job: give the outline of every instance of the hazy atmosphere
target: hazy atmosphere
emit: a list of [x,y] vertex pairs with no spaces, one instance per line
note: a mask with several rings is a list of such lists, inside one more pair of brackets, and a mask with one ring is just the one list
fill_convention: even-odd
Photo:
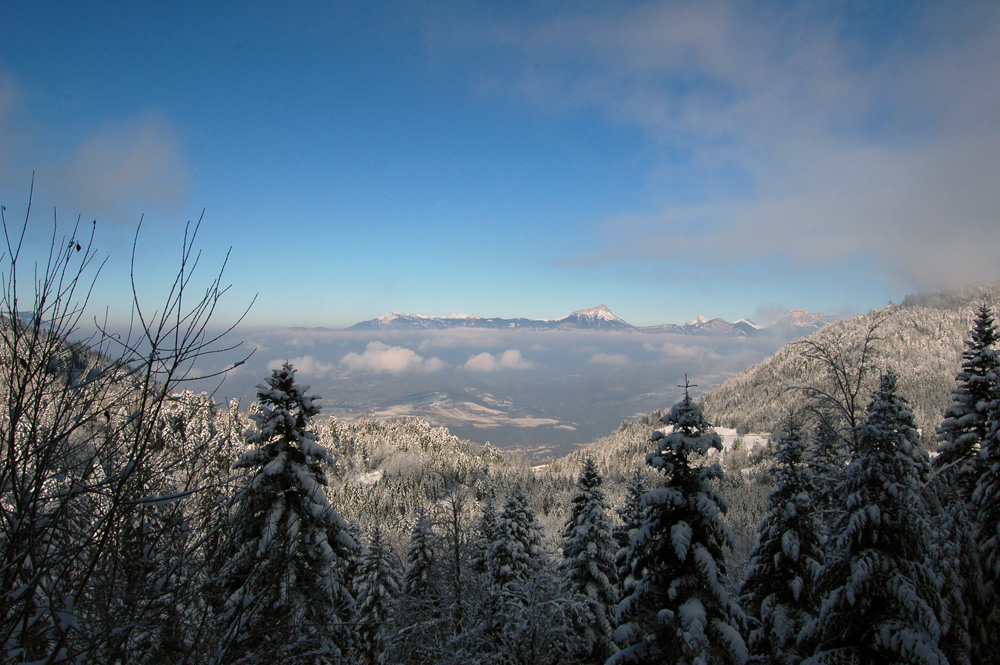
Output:
[[635,326],[684,321],[702,315],[763,322],[791,306],[842,315],[866,310],[917,290],[1000,278],[996,225],[1000,144],[1000,10],[995,3],[709,3],[342,3],[179,5],[8,3],[0,12],[7,31],[0,45],[0,192],[8,220],[22,220],[34,171],[33,241],[47,242],[54,208],[63,233],[75,219],[96,220],[96,245],[110,259],[94,300],[120,320],[127,316],[127,263],[137,222],[145,214],[138,245],[140,291],[153,301],[176,268],[184,222],[205,214],[198,245],[206,250],[202,268],[209,275],[231,245],[225,315],[234,315],[259,294],[245,326],[344,326],[391,311],[549,318],[603,302]]
[[[461,330],[373,332],[299,328],[274,330],[250,335],[245,344],[257,351],[249,361],[229,373],[216,392],[216,398],[240,398],[245,405],[252,401],[261,378],[288,360],[321,399],[324,411],[342,417],[372,416],[383,419],[417,416],[466,439],[528,454],[535,460],[552,458],[608,434],[626,419],[642,416],[677,401],[686,374],[697,378],[694,394],[701,395],[738,371],[776,351],[787,338],[778,334],[758,337],[713,337],[635,332]],[[219,379],[197,385],[211,391]],[[237,352],[215,362],[234,359]]]

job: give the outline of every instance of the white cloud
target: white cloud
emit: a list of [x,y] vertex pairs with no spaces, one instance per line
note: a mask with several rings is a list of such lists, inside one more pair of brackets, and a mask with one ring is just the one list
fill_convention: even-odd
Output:
[[588,362],[592,364],[614,366],[623,366],[628,364],[632,361],[628,356],[621,354],[616,354],[596,353]]
[[466,370],[475,372],[490,373],[503,370],[521,370],[530,369],[534,366],[533,362],[522,357],[521,350],[511,349],[497,354],[493,354],[486,352],[471,356],[463,366]]
[[662,358],[674,360],[687,360],[714,359],[719,357],[718,353],[711,347],[685,342],[664,341],[656,343],[647,343],[643,345],[645,350],[661,354]]
[[395,346],[390,346],[382,342],[374,341],[368,343],[363,353],[348,353],[341,359],[340,364],[352,371],[371,372],[387,372],[397,374],[409,372],[419,372],[430,373],[437,372],[445,368],[445,363],[437,358],[425,359],[414,351],[403,347]]

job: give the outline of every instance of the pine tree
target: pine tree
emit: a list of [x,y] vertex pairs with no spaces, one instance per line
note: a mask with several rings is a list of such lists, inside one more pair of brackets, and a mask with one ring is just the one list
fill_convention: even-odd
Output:
[[985,469],[980,461],[979,452],[983,441],[988,433],[987,424],[991,404],[995,400],[1000,372],[1000,360],[994,348],[998,340],[997,330],[991,310],[984,303],[979,309],[962,357],[961,369],[956,376],[957,387],[953,390],[953,403],[945,410],[944,419],[938,431],[938,454],[933,461],[933,466],[954,479],[954,491],[960,500],[969,503],[976,482]]
[[651,440],[658,448],[647,456],[647,464],[666,474],[665,484],[643,495],[644,525],[633,537],[633,576],[637,583],[634,592],[619,605],[617,638],[628,646],[608,660],[609,664],[640,663],[696,664],[743,663],[748,656],[740,630],[743,614],[726,589],[723,547],[732,547],[733,535],[722,519],[728,503],[712,488],[711,481],[724,475],[718,464],[695,466],[694,456],[705,456],[711,449],[722,450],[721,440],[704,418],[701,409],[691,402],[687,385],[684,397],[661,421],[673,427],[671,433],[655,432]]
[[831,533],[840,513],[840,505],[837,499],[836,488],[843,479],[845,470],[849,462],[848,449],[849,443],[835,427],[835,415],[828,410],[822,409],[817,411],[811,437],[804,453],[804,459],[815,487],[812,496],[814,508],[819,518],[816,523],[819,533],[825,538]]
[[975,538],[976,530],[969,506],[957,500],[947,503],[932,519],[931,562],[941,581],[942,609],[939,618],[941,629],[940,645],[950,665],[969,665],[989,661],[989,655],[981,649],[989,643],[979,631],[985,628],[983,621],[993,605],[984,592],[983,579]]
[[490,549],[487,565],[487,569],[494,583],[500,587],[514,581],[522,581],[528,578],[532,572],[545,563],[542,545],[542,528],[537,519],[536,513],[522,487],[518,484],[511,493],[497,522],[496,537]]
[[796,640],[803,627],[813,618],[811,613],[816,603],[814,597],[814,579],[825,558],[812,499],[815,489],[810,471],[803,461],[805,446],[799,425],[791,416],[777,444],[777,454],[772,472],[777,488],[768,498],[768,513],[761,525],[759,542],[752,552],[747,577],[741,589],[744,608],[757,625],[749,635],[749,647],[755,662],[795,665],[803,659],[796,646]]
[[329,627],[348,619],[353,601],[340,564],[356,547],[342,518],[331,507],[322,489],[328,483],[321,464],[332,464],[333,459],[308,428],[319,409],[306,387],[295,384],[293,367],[286,363],[258,387],[259,409],[251,415],[258,428],[246,438],[251,447],[233,466],[253,471],[248,484],[239,495],[229,556],[220,573],[226,599],[223,614],[225,625],[220,649],[234,662],[336,662],[341,646]]
[[479,518],[476,524],[474,540],[472,544],[473,549],[472,560],[474,570],[479,573],[483,573],[487,571],[491,548],[498,535],[498,518],[493,502],[488,500],[482,507]]
[[928,563],[929,531],[921,489],[929,474],[929,458],[921,446],[913,415],[906,401],[896,393],[896,375],[890,372],[882,376],[879,388],[873,395],[856,435],[857,451],[837,492],[844,499],[844,513],[838,524],[837,535],[818,583],[822,599],[818,616],[800,636],[799,646],[814,652],[802,665],[817,665],[831,662],[886,663],[947,663],[939,645],[941,631],[938,619],[941,603],[938,582]]
[[607,514],[608,506],[602,487],[603,480],[592,457],[587,457],[577,481],[578,490],[571,500],[572,509],[563,531],[563,571],[572,587],[586,599],[595,622],[590,626],[582,642],[592,645],[591,656],[603,662],[617,650],[613,637],[613,618],[618,599],[615,584],[617,573],[615,562],[616,546],[612,533],[612,524]]
[[399,584],[395,568],[391,558],[391,553],[383,541],[381,529],[376,526],[371,533],[367,551],[362,560],[354,586],[354,591],[357,607],[356,612],[357,628],[355,637],[357,662],[373,665],[382,661],[384,646],[385,624],[390,616],[392,605],[399,592]]
[[445,541],[438,538],[433,528],[433,520],[421,506],[411,534],[407,554],[407,563],[402,584],[402,591],[393,607],[392,616],[388,622],[384,633],[385,657],[386,662],[425,663],[438,663],[452,633],[451,609],[447,603],[446,582],[444,572],[447,556],[440,562],[435,547]]
[[1000,630],[1000,394],[990,408],[988,433],[982,444],[982,455],[985,471],[979,479],[973,493],[973,508],[978,527],[975,538],[981,569],[980,585],[984,595],[981,605],[983,616],[976,618],[976,625],[982,630],[973,634],[973,654],[979,649],[989,648]]
[[616,559],[616,563],[619,585],[619,601],[630,595],[634,590],[635,585],[632,575],[632,566],[633,562],[631,542],[634,535],[639,531],[644,521],[644,511],[642,505],[642,498],[646,490],[645,483],[641,470],[637,467],[626,483],[626,495],[624,504],[617,511],[622,523],[615,526],[614,535],[618,548]]
[[433,577],[435,565],[435,559],[434,546],[436,538],[433,529],[433,522],[422,506],[419,510],[417,520],[412,530],[407,555],[407,566],[403,581],[403,593],[414,598],[422,599],[431,593],[434,583]]

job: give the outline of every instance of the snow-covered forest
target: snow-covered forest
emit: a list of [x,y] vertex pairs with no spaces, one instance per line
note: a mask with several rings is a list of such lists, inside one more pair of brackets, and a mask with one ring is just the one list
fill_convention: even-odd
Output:
[[[132,335],[78,338],[95,254],[77,234],[55,241],[47,263],[24,267],[12,250],[0,295],[0,447],[0,633],[3,663],[461,663],[465,664],[654,663],[956,663],[990,662],[990,641],[1000,627],[1000,403],[996,325],[990,304],[975,304],[957,363],[951,363],[951,395],[929,432],[925,408],[918,419],[906,390],[921,385],[913,367],[895,366],[884,316],[858,317],[859,337],[819,333],[781,352],[817,369],[810,379],[766,387],[793,398],[781,407],[771,446],[726,451],[701,407],[689,396],[642,421],[627,423],[603,440],[542,470],[419,421],[342,421],[322,416],[313,393],[287,364],[262,377],[254,404],[216,404],[210,395],[183,389],[199,359],[231,343],[208,324],[224,290],[218,276],[202,291],[192,287],[191,244],[165,305],[137,308]],[[746,387],[738,398],[754,405],[758,398]]]

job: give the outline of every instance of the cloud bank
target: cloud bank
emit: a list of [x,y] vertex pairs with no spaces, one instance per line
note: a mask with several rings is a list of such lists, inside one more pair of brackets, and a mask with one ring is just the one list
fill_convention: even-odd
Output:
[[505,370],[524,370],[534,368],[534,362],[523,358],[520,350],[512,349],[496,354],[485,352],[471,356],[463,366],[467,371],[489,373]]
[[398,374],[412,372],[435,373],[445,368],[445,362],[435,357],[426,359],[410,349],[398,346],[391,346],[379,341],[372,341],[367,344],[364,352],[360,353],[353,352],[346,354],[339,362],[350,371],[365,372],[384,372]]

